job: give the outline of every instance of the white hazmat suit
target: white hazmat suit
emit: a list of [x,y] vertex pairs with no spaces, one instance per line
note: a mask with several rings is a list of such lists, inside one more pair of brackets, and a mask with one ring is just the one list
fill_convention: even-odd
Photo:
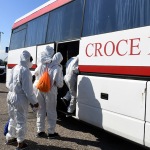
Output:
[[18,143],[22,143],[24,141],[26,132],[27,118],[28,109],[29,103],[34,104],[32,105],[37,104],[37,100],[35,95],[33,91],[32,81],[32,77],[31,73],[29,69],[32,65],[32,64],[30,61],[31,56],[29,52],[27,51],[23,51],[20,56],[20,64],[16,65],[11,71],[9,80],[6,84],[6,85],[9,90],[8,97],[7,95],[8,109],[10,119],[8,131],[6,138],[7,141],[16,137]]
[[62,56],[60,57],[56,55],[56,60],[55,58],[52,62],[52,57],[54,53],[53,47],[47,46],[46,49],[41,52],[41,59],[40,64],[35,71],[35,75],[37,80],[41,77],[43,73],[46,69],[47,66],[48,68],[48,72],[50,77],[51,83],[51,89],[49,92],[45,93],[38,90],[37,94],[37,98],[39,103],[39,109],[37,112],[37,133],[40,133],[45,132],[45,121],[46,115],[47,113],[48,130],[48,134],[54,134],[55,132],[56,123],[57,117],[57,113],[56,109],[57,103],[57,88],[61,88],[63,85],[63,78],[62,69],[58,64],[57,66],[57,62],[61,62],[62,60]]
[[70,93],[71,97],[70,103],[67,110],[68,113],[73,113],[75,111],[76,107],[76,100],[77,84],[77,76],[79,72],[78,67],[78,56],[74,57],[73,57],[68,60],[66,64],[66,75],[64,76],[64,80],[66,84],[69,89],[69,92],[67,92],[68,96],[67,96],[68,98]]

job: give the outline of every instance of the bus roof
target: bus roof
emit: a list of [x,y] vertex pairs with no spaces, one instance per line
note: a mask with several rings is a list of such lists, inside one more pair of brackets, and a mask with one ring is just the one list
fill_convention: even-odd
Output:
[[49,1],[38,7],[32,11],[17,19],[13,25],[12,29],[16,28],[21,25],[27,22],[40,16],[48,12],[61,6],[73,0],[49,0]]

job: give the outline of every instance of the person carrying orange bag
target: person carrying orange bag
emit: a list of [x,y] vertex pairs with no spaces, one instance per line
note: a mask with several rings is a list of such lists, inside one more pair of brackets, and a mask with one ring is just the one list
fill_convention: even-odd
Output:
[[[57,117],[57,113],[56,109],[57,105],[57,88],[61,88],[63,85],[63,78],[62,67],[61,67],[57,64],[55,60],[52,60],[53,54],[54,54],[54,50],[52,47],[48,46],[46,46],[46,50],[45,48],[41,53],[41,56],[38,66],[35,71],[36,81],[37,81],[36,86],[36,88],[38,84],[40,79],[41,79],[46,70],[47,70],[50,78],[50,82],[49,82],[51,89],[47,92],[46,93],[44,89],[42,92],[39,88],[36,92],[36,96],[38,100],[39,104],[39,108],[37,112],[37,133],[36,137],[43,138],[41,137],[54,138],[60,135],[59,134],[55,132],[56,123]],[[47,135],[45,132],[45,118],[47,117],[48,127]],[[59,64],[63,59],[63,58],[61,54],[59,54],[58,57],[54,57],[58,60],[59,58]]]
[[51,83],[50,78],[48,72],[48,68],[46,68],[46,70],[41,77],[38,82],[36,86],[37,88],[38,89],[42,92],[49,92],[51,88],[50,84],[51,86]]

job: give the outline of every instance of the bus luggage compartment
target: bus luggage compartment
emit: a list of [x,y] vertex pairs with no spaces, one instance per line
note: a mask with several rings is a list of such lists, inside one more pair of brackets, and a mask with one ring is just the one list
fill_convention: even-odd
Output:
[[79,75],[78,78],[77,102],[76,117],[79,119],[101,128],[136,142],[142,144],[143,144],[144,134],[144,130],[145,120],[144,122],[145,114],[145,101],[146,93],[145,95],[146,87],[146,81],[132,80],[126,79],[122,79],[103,77],[89,76]]

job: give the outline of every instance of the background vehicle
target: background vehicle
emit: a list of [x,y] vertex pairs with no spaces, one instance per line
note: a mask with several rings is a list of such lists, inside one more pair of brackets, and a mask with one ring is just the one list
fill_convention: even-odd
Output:
[[5,65],[1,65],[0,63],[0,77],[1,77],[6,74],[6,70]]
[[0,82],[6,82],[6,72],[7,58],[7,54],[2,61],[2,59],[0,59]]
[[[16,20],[13,26],[10,44],[10,49],[8,59],[8,76],[11,68],[17,64],[19,60],[19,55],[23,49],[29,50],[32,55],[34,64],[31,70],[34,71],[38,60],[39,53],[46,45],[50,45],[54,47],[55,51],[60,51],[63,55],[64,59],[62,63],[65,72],[65,63],[69,58],[78,54],[79,52],[79,66],[80,74],[78,77],[77,98],[76,111],[75,117],[88,123],[101,128],[138,143],[150,147],[150,76],[150,50],[149,46],[150,36],[150,0],[93,0],[54,0],[48,2],[22,17]],[[66,91],[66,87],[60,90],[58,97],[58,103],[61,96],[64,95]],[[58,104],[58,108],[63,109],[59,104]]]

